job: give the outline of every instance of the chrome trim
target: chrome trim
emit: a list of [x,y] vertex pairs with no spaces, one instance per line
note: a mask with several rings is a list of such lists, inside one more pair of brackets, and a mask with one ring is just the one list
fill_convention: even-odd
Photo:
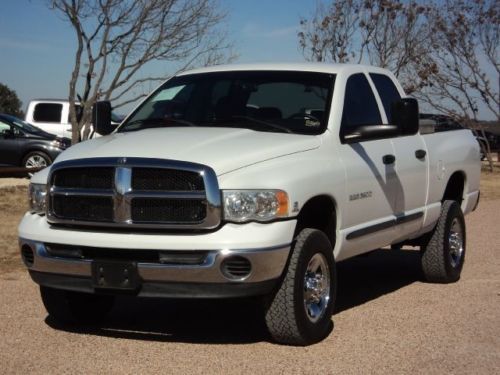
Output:
[[177,192],[178,191],[171,191],[163,193],[154,191],[147,191],[133,190],[133,192],[128,194],[136,198],[144,198],[179,199],[204,199],[206,195],[202,192],[198,191],[184,191],[186,192],[181,191]]
[[[142,281],[200,283],[250,283],[275,279],[282,275],[290,250],[290,243],[277,246],[253,249],[226,249],[210,251],[204,263],[199,265],[170,265],[166,264],[138,262],[137,267]],[[28,268],[30,270],[49,273],[87,277],[92,277],[91,260],[65,258],[53,256],[48,253],[43,242],[20,239],[19,244],[21,249],[24,244],[30,246],[34,251],[34,261],[33,266]],[[252,272],[248,277],[241,279],[229,279],[223,275],[220,268],[223,260],[231,256],[241,256],[246,258],[252,263]]]
[[109,189],[91,189],[69,188],[64,188],[52,186],[49,190],[51,196],[55,195],[74,196],[91,196],[106,197],[110,197],[115,194],[113,190]]
[[[156,229],[213,229],[220,225],[221,219],[221,196],[215,171],[210,167],[195,163],[180,161],[149,158],[121,157],[106,157],[104,158],[92,158],[63,161],[52,165],[48,178],[47,211],[48,223],[96,227],[141,228]],[[198,223],[168,222],[131,222],[131,202],[133,198],[194,199],[206,199],[206,216],[204,220]],[[180,170],[198,173],[202,176],[205,187],[205,193],[198,191],[171,191],[165,192],[133,190],[131,186],[132,171],[134,167],[149,168],[159,168]],[[52,197],[59,194],[69,196],[113,196],[115,222],[99,222],[64,219],[58,218],[52,210]],[[88,189],[60,188],[53,186],[54,173],[62,169],[71,168],[82,168],[85,167],[115,167],[114,189]]]
[[[127,167],[116,167],[115,169],[114,184],[115,194],[113,198],[114,204],[114,221],[118,223],[127,224],[132,224],[131,211],[131,197],[129,194],[132,190],[131,184],[132,182],[132,169]],[[124,162],[120,160],[120,162]]]

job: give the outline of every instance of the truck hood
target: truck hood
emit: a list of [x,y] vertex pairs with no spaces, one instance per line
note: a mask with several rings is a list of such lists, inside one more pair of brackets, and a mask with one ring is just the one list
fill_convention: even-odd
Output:
[[219,175],[256,163],[282,156],[318,148],[321,142],[320,137],[315,136],[254,131],[249,129],[186,127],[170,127],[172,128],[150,129],[135,132],[117,133],[80,143],[69,148],[57,158],[56,163],[61,161],[85,158],[108,157],[137,157],[166,159],[193,162],[208,165]]

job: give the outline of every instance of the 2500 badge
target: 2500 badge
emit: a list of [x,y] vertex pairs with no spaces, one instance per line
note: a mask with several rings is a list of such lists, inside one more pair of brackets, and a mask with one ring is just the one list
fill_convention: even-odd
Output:
[[349,200],[351,201],[368,198],[372,197],[372,191],[366,191],[368,192],[364,192],[352,194],[349,196]]

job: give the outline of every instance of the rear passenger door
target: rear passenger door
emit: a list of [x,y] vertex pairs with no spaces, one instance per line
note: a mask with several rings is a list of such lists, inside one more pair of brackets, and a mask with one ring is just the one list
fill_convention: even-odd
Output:
[[[396,228],[398,234],[403,237],[414,232],[419,230],[423,221],[423,216],[428,188],[428,162],[426,146],[422,137],[419,133],[415,135],[394,137],[392,140],[396,159],[395,164],[395,169],[402,188],[397,190],[394,207],[396,216],[400,219],[400,224]],[[382,103],[386,118],[383,120],[387,124],[392,124],[392,118],[391,107],[393,102],[401,99],[401,94],[391,78],[387,75],[375,73],[370,73],[370,77],[374,85]]]
[[346,82],[345,94],[340,133],[340,156],[345,168],[347,194],[344,200],[344,210],[341,229],[345,232],[345,239],[340,259],[351,256],[389,244],[394,236],[394,224],[395,198],[401,189],[401,185],[396,174],[395,166],[387,156],[394,156],[394,150],[391,138],[360,141],[356,143],[343,143],[343,135],[358,126],[380,126],[383,122],[379,102],[376,97],[372,86],[364,73],[357,73],[350,76]]

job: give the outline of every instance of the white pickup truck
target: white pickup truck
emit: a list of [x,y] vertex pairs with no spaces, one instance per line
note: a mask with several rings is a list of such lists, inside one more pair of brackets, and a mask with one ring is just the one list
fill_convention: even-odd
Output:
[[[45,131],[60,137],[72,138],[72,129],[69,114],[69,101],[64,99],[33,99],[28,105],[25,116],[25,121],[35,125]],[[112,114],[112,124],[117,125],[121,122],[121,117],[115,114]],[[76,103],[77,118],[80,116],[81,108],[80,104]],[[89,135],[89,139],[97,135],[92,129]]]
[[407,97],[393,75],[384,69],[358,65],[300,64],[256,64],[206,68],[179,74],[164,83],[148,97],[115,130],[110,127],[110,103],[100,101],[94,108],[94,123],[101,134],[112,134],[73,146],[59,156],[52,166],[33,176],[30,187],[31,208],[19,225],[20,252],[33,280],[40,285],[42,299],[49,314],[59,320],[83,323],[100,319],[110,311],[116,294],[192,298],[262,296],[266,323],[273,338],[282,344],[305,345],[317,342],[329,333],[336,294],[336,263],[381,247],[404,244],[421,247],[423,275],[430,282],[457,282],[464,264],[466,231],[463,217],[478,205],[480,168],[479,147],[470,130],[460,130],[420,135],[417,101]]

